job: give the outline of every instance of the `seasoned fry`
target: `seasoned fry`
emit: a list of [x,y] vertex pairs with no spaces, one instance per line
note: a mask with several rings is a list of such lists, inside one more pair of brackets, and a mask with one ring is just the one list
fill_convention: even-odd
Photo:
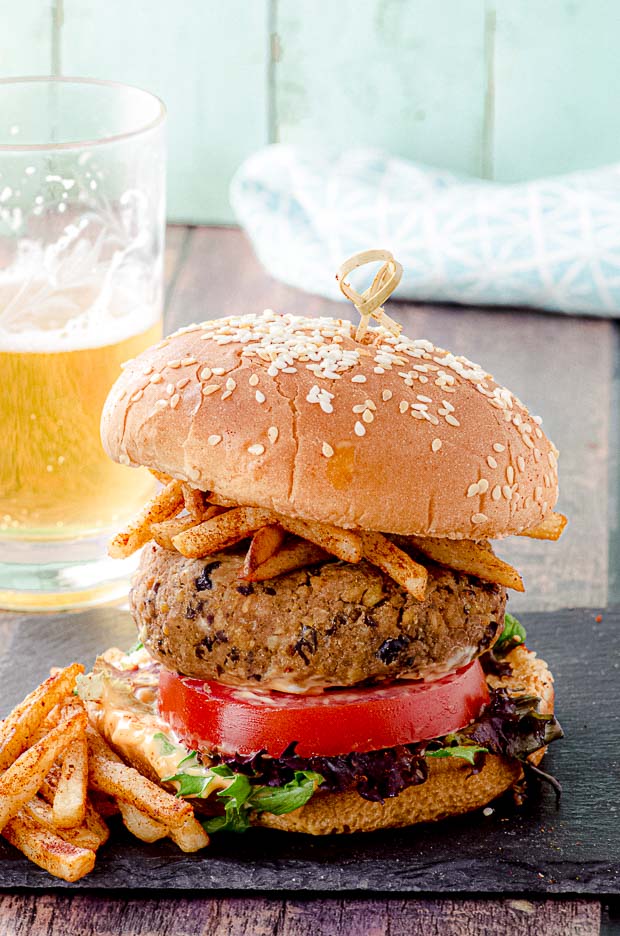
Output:
[[200,823],[192,814],[184,822],[181,827],[169,831],[170,837],[181,850],[187,853],[195,852],[205,847],[209,844],[209,837]]
[[523,593],[524,586],[520,575],[514,568],[497,557],[489,545],[467,540],[455,540],[440,538],[409,536],[408,540],[415,548],[436,562],[458,571],[475,576],[483,580],[493,582]]
[[518,535],[538,539],[551,540],[555,541],[559,539],[567,523],[567,517],[560,513],[554,512],[545,517],[540,523],[528,530],[523,531]]
[[85,818],[88,772],[86,735],[75,740],[68,748],[63,755],[62,765],[53,801],[53,815],[55,824],[60,828],[65,828],[81,825]]
[[119,802],[119,806],[123,821],[128,830],[137,838],[145,842],[152,843],[168,836],[170,830],[163,824],[155,820],[134,806],[124,802]]
[[272,519],[272,515],[269,511],[250,507],[238,507],[202,523],[185,532],[179,534],[173,538],[173,545],[185,556],[191,558],[203,557],[233,544],[255,532],[259,528],[268,524]]
[[23,805],[37,793],[52,765],[71,743],[85,731],[87,718],[85,710],[81,710],[66,718],[46,736],[22,754],[17,759],[0,777],[0,830],[15,815]]
[[302,540],[296,540],[285,545],[274,555],[256,568],[249,574],[242,577],[248,581],[262,581],[273,578],[291,571],[321,562],[331,558],[330,554],[315,544]]
[[427,570],[421,565],[417,563],[380,533],[373,533],[365,532],[360,534],[363,542],[364,556],[372,563],[376,565],[391,577],[407,591],[419,600],[424,600],[427,578]]
[[53,875],[73,883],[93,870],[95,862],[95,851],[75,846],[56,835],[25,810],[21,810],[2,830],[2,834],[11,844],[19,849],[27,858]]
[[258,529],[253,537],[245,558],[243,569],[241,577],[246,579],[261,565],[277,554],[285,538],[285,532],[280,526],[274,524]]
[[193,811],[189,803],[176,798],[142,775],[136,770],[124,764],[93,729],[89,727],[87,734],[89,753],[89,783],[96,790],[113,796],[119,800],[134,806],[152,818],[172,828],[178,828]]
[[85,823],[71,828],[62,828],[57,826],[54,819],[52,808],[49,804],[37,796],[30,800],[22,809],[36,819],[40,824],[44,825],[64,840],[78,847],[90,849],[96,851],[105,840]]
[[152,500],[148,502],[136,518],[128,525],[126,529],[116,534],[108,548],[109,555],[114,558],[125,558],[143,546],[151,537],[151,524],[160,522],[175,516],[182,510],[184,505],[182,483],[176,479],[168,483]]
[[362,559],[362,542],[359,533],[340,528],[329,524],[290,518],[277,514],[275,514],[278,524],[288,531],[321,547],[330,553],[347,562],[356,563]]
[[44,721],[51,712],[74,688],[77,675],[84,672],[84,667],[75,663],[70,666],[52,675],[25,698],[0,725],[0,771],[6,770],[12,762],[32,744],[36,735]]
[[197,525],[199,521],[191,517],[184,517],[175,518],[157,523],[151,524],[150,530],[152,537],[158,545],[166,549],[174,550],[173,538],[177,535]]
[[201,520],[204,512],[205,504],[203,491],[193,488],[189,484],[183,483],[182,487],[184,504],[185,508],[190,516],[196,521]]

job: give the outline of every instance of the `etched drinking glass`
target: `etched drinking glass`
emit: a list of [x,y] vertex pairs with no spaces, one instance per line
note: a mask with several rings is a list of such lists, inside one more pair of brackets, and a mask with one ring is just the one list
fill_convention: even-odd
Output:
[[31,609],[66,608],[111,599],[123,593],[135,560],[110,560],[106,553],[107,538],[145,502],[155,482],[145,469],[130,471],[109,461],[98,437],[101,408],[123,362],[160,338],[162,325],[162,268],[165,214],[165,110],[160,100],[144,91],[114,83],[82,79],[29,78],[0,81],[0,502],[0,607]]

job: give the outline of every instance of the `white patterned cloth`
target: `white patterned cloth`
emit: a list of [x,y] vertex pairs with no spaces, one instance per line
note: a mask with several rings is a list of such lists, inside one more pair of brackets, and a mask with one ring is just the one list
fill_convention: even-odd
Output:
[[248,158],[238,171],[231,185],[231,202],[241,225],[245,228],[263,265],[271,275],[296,287],[331,298],[342,298],[334,276],[345,257],[374,246],[390,250],[405,269],[396,297],[400,298],[509,306],[527,306],[554,311],[609,316],[620,316],[620,165],[517,184],[502,184],[471,178],[392,157],[375,150],[320,151],[280,144],[265,148]]

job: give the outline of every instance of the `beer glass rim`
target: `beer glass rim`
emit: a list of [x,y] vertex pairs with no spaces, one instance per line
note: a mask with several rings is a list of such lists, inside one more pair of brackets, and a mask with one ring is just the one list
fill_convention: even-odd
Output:
[[23,144],[16,143],[0,143],[0,152],[15,152],[69,150],[98,147],[132,138],[148,132],[158,127],[165,121],[167,114],[166,106],[160,97],[152,92],[138,86],[112,80],[69,76],[43,76],[24,76],[0,78],[0,87],[27,83],[89,85],[125,91],[138,92],[157,104],[158,109],[154,118],[147,122],[130,130],[115,134],[104,135],[95,138],[57,143],[51,142]]

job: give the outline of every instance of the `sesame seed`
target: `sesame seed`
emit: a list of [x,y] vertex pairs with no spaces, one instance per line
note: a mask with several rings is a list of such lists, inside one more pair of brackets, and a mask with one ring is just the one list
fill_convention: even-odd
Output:
[[469,485],[467,492],[467,497],[469,498],[477,495],[478,493],[478,484],[479,483],[475,482]]
[[383,367],[379,366],[374,366],[373,370],[375,374],[383,374],[385,373],[385,369]]
[[195,480],[199,480],[200,476],[200,470],[196,467],[190,467],[187,472],[190,479]]
[[426,376],[422,375],[420,375],[419,378],[419,382],[423,384],[425,384],[428,382],[428,378]]
[[177,390],[182,390],[189,382],[189,378],[186,377],[181,379],[177,381],[176,386]]
[[505,451],[505,447],[503,444],[499,443],[494,443],[493,446],[494,451],[498,453]]
[[256,401],[260,404],[264,403],[266,398],[264,394],[260,390],[256,390],[255,395]]
[[171,397],[175,390],[175,388],[174,384],[170,383],[168,383],[166,389],[167,394]]
[[129,457],[126,453],[122,453],[119,457],[119,461],[121,464],[128,465],[130,464],[130,459]]
[[262,444],[258,443],[259,444],[254,444],[248,447],[248,452],[253,455],[257,455],[257,456],[261,455],[265,452],[265,448]]
[[143,395],[143,391],[144,390],[140,389],[134,393],[130,398],[131,402],[136,402],[140,400]]
[[142,372],[145,376],[147,376],[152,373],[153,369],[153,367],[149,364],[148,364],[143,367]]
[[489,487],[489,483],[487,479],[483,478],[478,481],[478,493],[486,493]]
[[327,459],[333,456],[334,452],[333,448],[326,442],[322,442],[322,453]]
[[442,404],[446,409],[449,412],[454,412],[454,407],[449,401],[443,400],[442,399]]
[[549,465],[553,468],[557,467],[556,466],[556,459],[552,451],[548,451],[548,459]]
[[502,489],[505,498],[510,501],[512,499],[512,495],[513,493],[511,487],[508,485],[504,485]]
[[417,400],[423,403],[431,403],[432,399],[426,396],[422,395],[417,395]]
[[218,444],[222,441],[222,437],[221,435],[213,434],[208,437],[207,441],[210,446],[214,446]]
[[490,455],[488,456],[487,457],[487,464],[488,464],[490,468],[495,469],[497,468],[497,462],[494,457]]
[[219,384],[210,384],[202,387],[202,394],[205,396],[211,395],[213,393],[221,389]]
[[221,398],[221,400],[224,400],[232,396],[232,390],[226,390],[222,393]]
[[442,446],[442,442],[440,438],[434,438],[431,444],[431,448],[433,452],[436,452],[440,450]]
[[480,524],[488,521],[488,517],[482,513],[476,513],[471,516],[471,522],[476,525],[476,524]]
[[371,423],[374,419],[374,416],[371,410],[365,410],[362,415],[362,420],[367,423]]
[[212,374],[212,370],[208,367],[204,367],[201,371],[199,375],[200,379],[203,380],[207,380],[211,378]]
[[192,357],[187,357],[181,360],[181,365],[184,366],[189,366],[197,363],[197,362],[196,358]]
[[351,378],[351,382],[356,383],[365,383],[367,378],[366,377],[366,376],[362,374],[357,374],[359,375],[356,375]]
[[270,442],[273,444],[276,442],[279,434],[279,429],[275,426],[270,426],[267,433]]
[[175,359],[167,362],[167,366],[173,369],[178,369],[181,365],[181,364],[180,360]]
[[356,434],[356,435],[361,436],[360,437],[365,435],[366,431],[365,427],[362,422],[357,421],[355,424],[354,430]]
[[159,408],[166,408],[168,405],[168,400],[164,399],[159,399],[155,402],[155,406]]
[[501,497],[501,488],[498,484],[493,488],[491,497],[492,496],[493,500],[499,500]]
[[221,376],[225,374],[225,369],[221,367],[217,367],[212,369],[213,375],[217,376]]
[[382,400],[386,402],[390,400],[393,396],[393,392],[392,391],[388,389],[384,389],[382,392]]
[[520,471],[523,472],[525,468],[525,461],[522,455],[518,455],[517,460],[517,464]]
[[512,465],[508,465],[506,469],[506,476],[509,483],[509,484],[513,484],[514,480],[514,469]]
[[152,384],[157,384],[163,382],[163,378],[161,374],[159,373],[155,373],[150,377],[150,381],[148,381]]
[[459,421],[453,416],[449,414],[445,416],[445,421],[449,424],[456,427],[459,427],[460,425]]
[[540,500],[542,496],[543,490],[542,486],[536,486],[535,491],[535,496],[536,500]]
[[225,385],[227,390],[232,391],[236,390],[236,383],[234,379],[232,378],[228,378]]
[[409,408],[409,402],[405,400],[401,400],[400,404],[399,405],[399,409],[401,413],[406,413]]
[[248,384],[253,387],[259,384],[259,378],[257,374],[252,374],[249,378]]

